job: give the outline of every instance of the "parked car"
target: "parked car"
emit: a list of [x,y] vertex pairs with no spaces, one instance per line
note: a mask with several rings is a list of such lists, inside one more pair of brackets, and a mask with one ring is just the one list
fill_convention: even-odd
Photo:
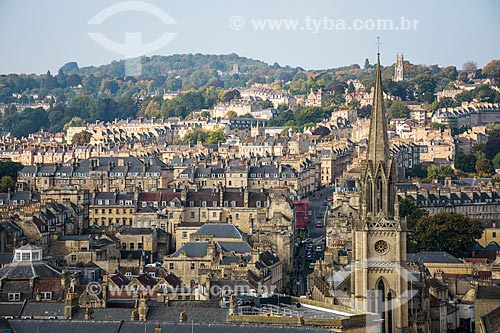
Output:
[[302,241],[303,244],[307,244],[312,242],[312,239],[311,238],[307,238],[303,240]]
[[325,200],[324,202],[323,200],[322,206],[327,206],[328,204],[329,203]]
[[317,221],[316,224],[316,228],[323,228],[323,224],[322,221]]
[[326,200],[329,201],[333,201],[333,196],[328,196]]

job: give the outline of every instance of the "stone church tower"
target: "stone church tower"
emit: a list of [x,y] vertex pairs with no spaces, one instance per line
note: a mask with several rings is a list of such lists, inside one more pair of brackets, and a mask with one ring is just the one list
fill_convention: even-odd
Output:
[[390,153],[383,96],[380,60],[378,55],[368,146],[367,157],[362,166],[361,179],[360,211],[353,227],[353,261],[351,279],[352,303],[356,309],[379,313],[382,319],[380,331],[388,333],[406,332],[408,328],[408,311],[407,272],[404,268],[406,260],[406,227],[405,222],[399,219],[395,185],[396,176],[395,171],[395,164]]
[[404,79],[404,61],[403,54],[397,54],[397,58],[395,66],[395,70],[394,77],[393,81],[398,82],[403,81]]

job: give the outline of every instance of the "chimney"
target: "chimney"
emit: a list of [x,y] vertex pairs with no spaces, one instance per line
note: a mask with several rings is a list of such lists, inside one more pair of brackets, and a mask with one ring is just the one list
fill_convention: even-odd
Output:
[[71,320],[75,309],[77,307],[78,299],[77,294],[73,293],[68,293],[65,299],[64,311],[65,317],[67,320]]
[[65,292],[69,286],[69,272],[67,269],[63,269],[63,270],[61,273],[61,290],[62,288]]
[[138,309],[139,321],[145,321],[146,319],[147,313],[149,309],[148,299],[146,297],[148,296],[140,297]]
[[133,321],[137,321],[138,319],[138,311],[137,309],[133,309],[131,315],[130,320]]
[[248,189],[246,186],[243,191],[244,196],[243,200],[244,204],[244,207],[248,207],[249,200],[249,196]]
[[[106,309],[107,305],[108,289],[107,282],[103,282],[101,285],[102,294],[101,307]],[[105,276],[107,276],[106,274]]]
[[162,329],[160,325],[161,324],[157,324],[157,326],[155,328],[155,333],[162,333]]
[[87,305],[85,309],[85,320],[92,320],[93,318],[94,310],[90,304],[87,304]]
[[185,322],[187,322],[187,315],[185,311],[181,311],[183,312],[180,312],[179,317],[179,321],[180,323]]
[[229,311],[229,315],[236,315],[237,313],[237,300],[235,295],[234,294],[230,296]]

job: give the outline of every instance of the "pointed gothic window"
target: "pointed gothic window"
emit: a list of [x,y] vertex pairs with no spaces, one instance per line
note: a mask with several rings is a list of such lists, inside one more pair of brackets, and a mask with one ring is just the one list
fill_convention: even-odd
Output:
[[374,199],[375,199],[377,204],[375,213],[377,213],[383,211],[383,185],[381,176],[380,175],[377,179],[377,182],[376,187],[377,185],[376,196]]

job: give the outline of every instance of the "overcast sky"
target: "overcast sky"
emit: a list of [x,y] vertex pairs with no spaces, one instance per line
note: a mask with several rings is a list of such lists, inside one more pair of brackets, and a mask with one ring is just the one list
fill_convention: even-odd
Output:
[[[418,64],[455,65],[460,68],[465,61],[474,59],[481,67],[493,59],[500,59],[500,0],[434,0],[394,1],[262,0],[239,1],[235,0],[180,0],[131,2],[104,0],[0,0],[0,73],[42,73],[50,70],[55,73],[65,62],[76,61],[80,67],[105,64],[125,57],[125,50],[111,43],[123,44],[126,33],[132,33],[144,43],[154,42],[166,33],[166,41],[156,43],[147,54],[167,55],[181,53],[237,54],[271,63],[277,62],[281,65],[300,66],[307,69],[330,68],[357,63],[362,65],[367,57],[373,63],[377,52],[376,37],[381,37],[382,64],[388,65],[395,62],[397,52],[403,53],[406,60]],[[88,33],[100,33],[101,37],[113,41],[104,46],[93,39]],[[104,13],[94,20],[95,25],[88,22],[100,12]],[[157,6],[147,13],[148,4]],[[392,19],[392,30],[386,23]],[[378,29],[377,22],[382,22]]]

